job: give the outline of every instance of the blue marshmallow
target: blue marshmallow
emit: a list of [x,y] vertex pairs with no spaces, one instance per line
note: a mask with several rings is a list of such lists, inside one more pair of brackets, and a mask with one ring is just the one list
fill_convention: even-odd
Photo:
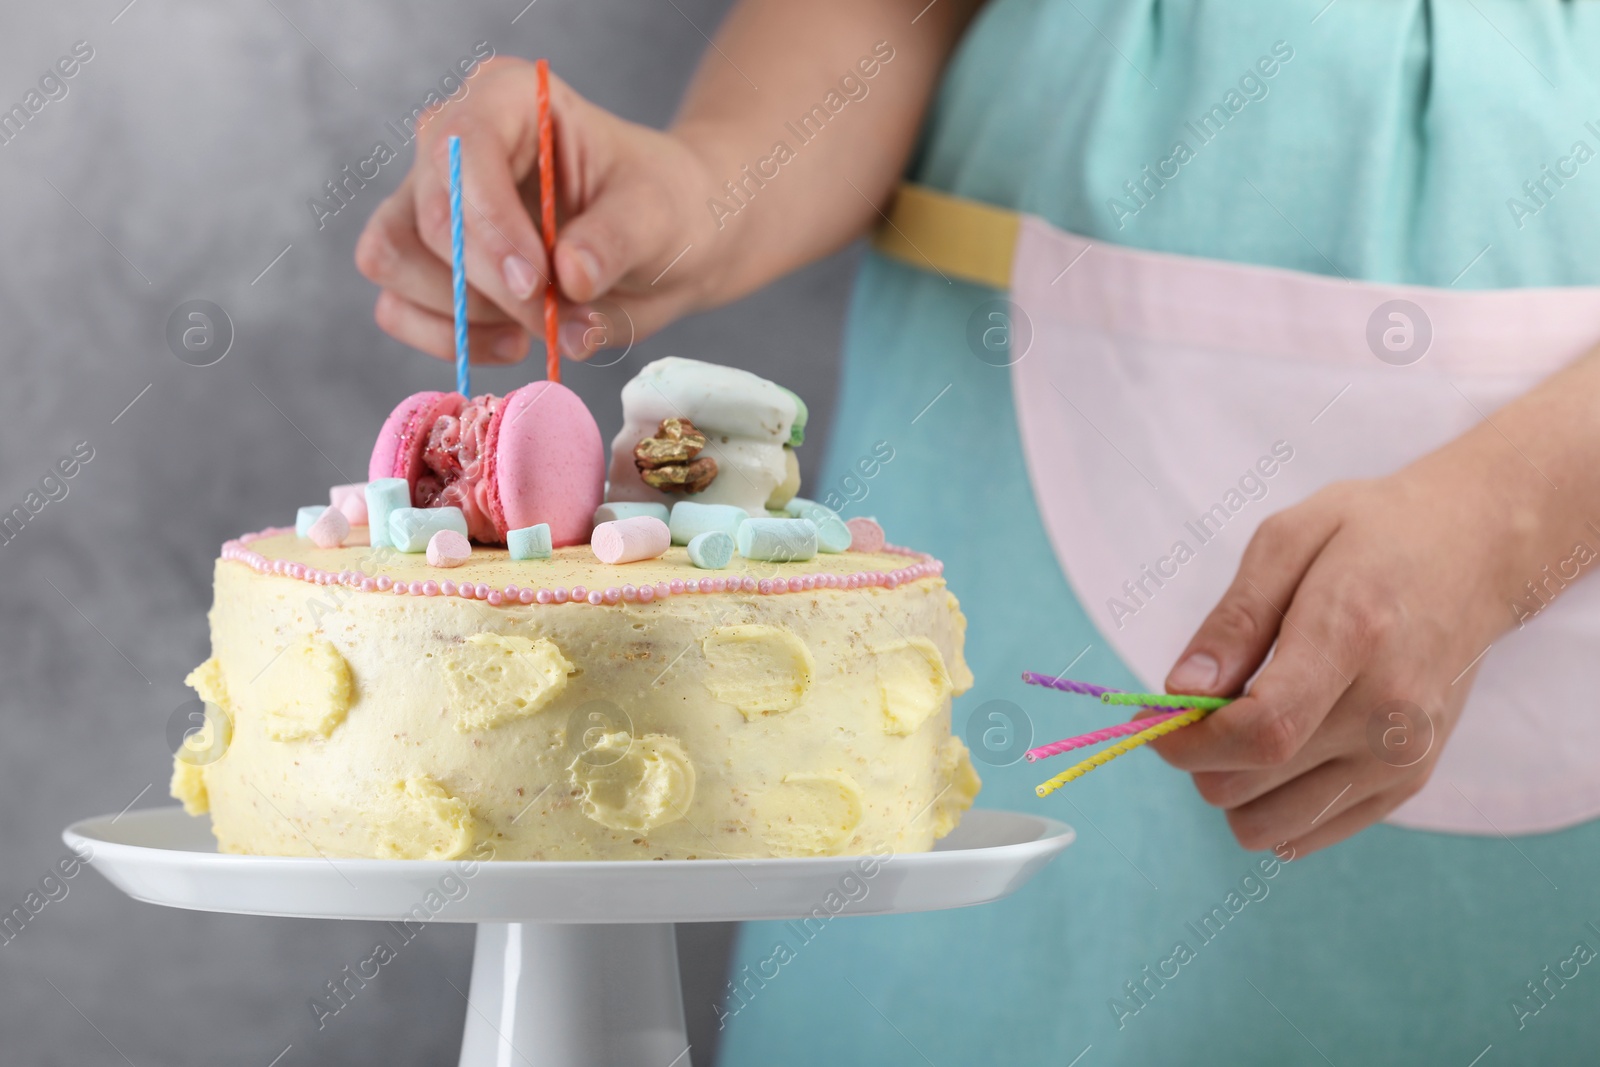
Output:
[[295,528],[296,535],[303,538],[308,537],[311,525],[317,520],[329,505],[311,505],[298,508],[296,517]]
[[786,512],[793,516],[810,520],[817,528],[819,551],[826,553],[841,553],[849,550],[852,542],[852,534],[844,520],[834,511],[826,506],[797,496],[786,505]]
[[750,518],[738,527],[736,539],[739,554],[748,559],[776,562],[797,562],[814,558],[818,548],[817,528],[812,521],[802,518]]
[[446,530],[453,531],[464,537],[469,536],[464,514],[460,508],[453,507],[419,508],[404,507],[392,510],[388,517],[389,541],[393,548],[406,553],[425,552],[429,541],[435,533]]
[[368,510],[369,534],[370,543],[372,548],[393,547],[394,543],[390,536],[390,516],[396,510],[411,507],[409,484],[405,479],[393,478],[372,480],[366,484],[364,492]]
[[659,503],[639,502],[606,502],[597,508],[591,523],[596,526],[606,522],[642,516],[648,516],[657,518],[664,523],[669,521],[669,511],[667,506]]
[[687,543],[687,552],[690,560],[698,569],[723,569],[729,565],[735,550],[735,538],[726,532],[721,530],[712,530],[698,533]]
[[550,559],[553,553],[551,531],[548,524],[541,523],[533,526],[509,531],[507,535],[507,547],[513,560]]
[[675,545],[687,545],[699,534],[712,531],[721,531],[732,537],[736,534],[740,524],[750,517],[744,509],[730,505],[706,504],[684,501],[673,505],[668,523],[671,536],[671,543]]

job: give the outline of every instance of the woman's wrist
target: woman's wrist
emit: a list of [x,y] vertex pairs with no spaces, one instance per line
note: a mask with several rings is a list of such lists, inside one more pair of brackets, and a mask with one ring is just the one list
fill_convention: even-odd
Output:
[[674,191],[679,217],[684,220],[684,244],[694,244],[694,282],[691,288],[692,304],[685,313],[709,310],[727,303],[751,287],[734,285],[732,278],[749,275],[749,270],[740,268],[746,258],[741,242],[748,228],[729,224],[715,216],[710,205],[719,198],[717,175],[727,170],[727,160],[736,156],[735,134],[719,124],[701,121],[675,125],[666,132],[684,151],[688,164],[682,171]]
[[1593,459],[1600,451],[1593,411],[1600,410],[1600,356],[1591,354],[1486,419],[1465,435],[1407,469],[1435,480],[1454,496],[1468,498],[1463,520],[1470,524],[1457,535],[1478,539],[1490,547],[1482,562],[1499,633],[1527,622],[1572,582],[1585,576],[1600,553],[1596,516],[1600,514],[1600,482]]

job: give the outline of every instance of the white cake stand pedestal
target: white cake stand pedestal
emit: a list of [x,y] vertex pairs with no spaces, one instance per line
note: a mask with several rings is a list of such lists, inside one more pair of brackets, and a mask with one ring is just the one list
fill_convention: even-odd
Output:
[[239,914],[409,922],[471,922],[479,925],[460,1067],[690,1067],[677,960],[674,923],[879,915],[971,906],[1009,896],[1075,839],[1070,827],[1045,817],[976,809],[931,853],[789,859],[589,862],[402,861],[218,855],[206,820],[191,818],[175,806],[83,820],[63,832],[68,845],[92,855],[91,866],[136,900],[182,908]]

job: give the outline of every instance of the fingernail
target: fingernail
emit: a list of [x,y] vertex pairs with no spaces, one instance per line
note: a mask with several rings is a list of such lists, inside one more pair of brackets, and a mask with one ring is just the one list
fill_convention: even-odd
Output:
[[600,265],[596,256],[589,250],[581,246],[572,248],[572,257],[577,263],[579,271],[584,275],[591,289],[598,287],[600,275]]
[[494,342],[493,349],[496,355],[503,360],[515,360],[523,353],[525,341],[515,334],[506,334]]
[[1179,664],[1170,674],[1167,680],[1168,688],[1181,693],[1207,692],[1214,688],[1220,675],[1220,666],[1215,658],[1205,653],[1194,653]]
[[586,336],[590,327],[587,322],[568,320],[561,325],[559,335],[560,347],[566,355],[575,358],[580,358],[585,354]]
[[503,277],[506,285],[513,295],[520,299],[528,299],[532,295],[537,277],[532,265],[526,259],[514,254],[506,257],[502,264]]

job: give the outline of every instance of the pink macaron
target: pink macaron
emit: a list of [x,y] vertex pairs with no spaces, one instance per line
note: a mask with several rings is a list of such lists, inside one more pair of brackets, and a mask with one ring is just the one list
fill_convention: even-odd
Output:
[[602,501],[605,463],[603,443],[593,417],[578,395],[561,385],[540,380],[500,397],[487,394],[468,399],[456,393],[424,392],[411,395],[393,410],[377,437],[369,467],[369,479],[397,477],[407,480],[415,507],[454,506],[462,508],[471,537],[481,543],[504,544],[508,531],[547,522],[555,548],[587,542],[594,512]]

